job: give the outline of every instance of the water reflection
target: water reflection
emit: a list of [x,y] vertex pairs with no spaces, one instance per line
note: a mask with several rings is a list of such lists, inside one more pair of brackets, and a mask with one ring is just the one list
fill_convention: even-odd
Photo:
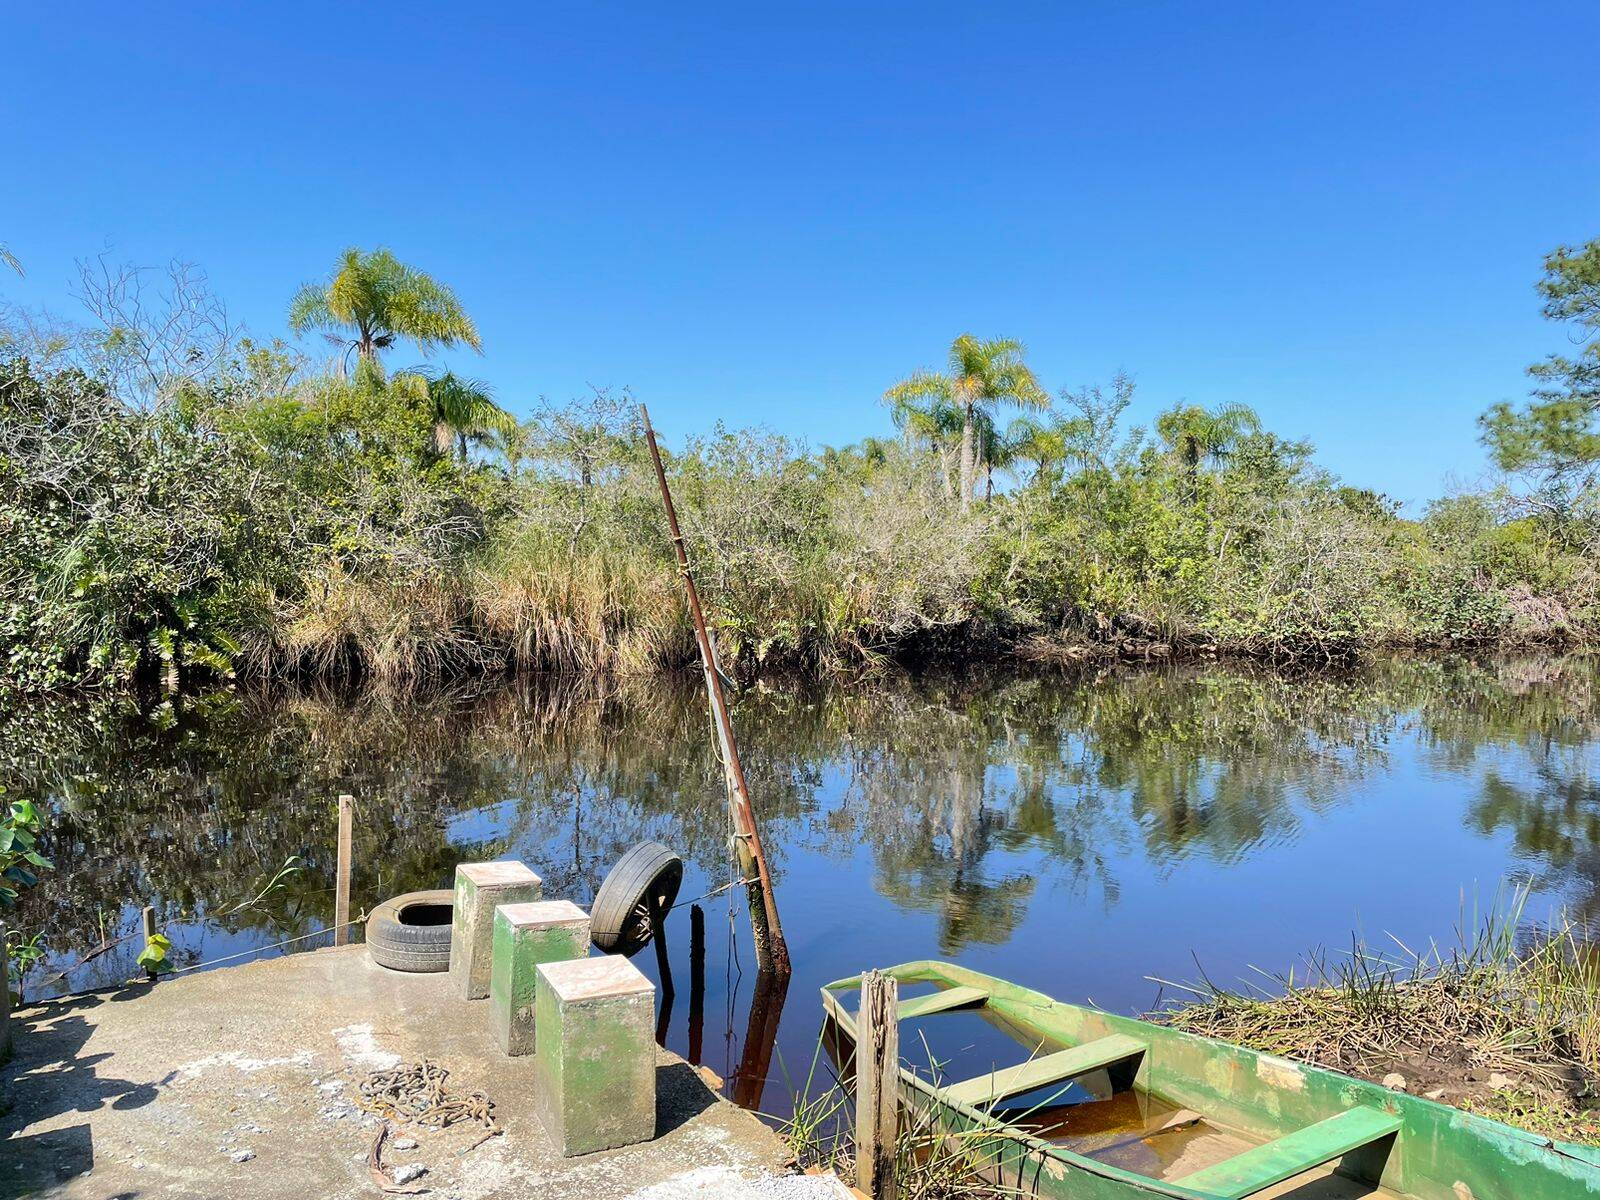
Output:
[[[1025,931],[1065,913],[1112,928],[1119,905],[1200,882],[1218,902],[1242,903],[1226,889],[1295,878],[1293,856],[1324,847],[1347,816],[1378,838],[1406,813],[1439,832],[1433,875],[1455,889],[1464,870],[1527,873],[1592,915],[1600,911],[1600,670],[1593,659],[1384,661],[1354,672],[1296,678],[1239,667],[919,678],[832,689],[758,689],[739,698],[736,719],[795,951],[807,1021],[813,976],[847,975],[927,929],[918,953],[995,953],[1036,965]],[[410,700],[260,692],[212,698],[142,714],[109,702],[9,705],[0,720],[0,782],[49,806],[55,870],[18,913],[21,926],[45,931],[58,966],[102,942],[149,901],[190,962],[301,937],[331,920],[335,796],[357,795],[355,903],[369,905],[401,891],[446,884],[458,859],[519,854],[538,864],[549,893],[587,901],[612,861],[647,837],[673,845],[692,865],[685,900],[727,881],[726,816],[702,699],[692,688],[642,687],[606,693],[528,682]],[[783,998],[767,996],[762,1012],[731,1014],[724,1073],[757,1092],[768,1074]],[[735,994],[726,922],[711,908],[711,1004]],[[72,988],[127,977],[135,946],[104,955],[69,979]],[[293,856],[305,865],[258,903],[240,908]],[[1333,929],[1349,929],[1351,913],[1336,896],[1317,910]],[[675,955],[694,948],[686,910],[670,944]],[[688,1002],[696,1024],[706,1010],[705,981]],[[1148,959],[1167,951],[1151,931]],[[1106,975],[1124,966],[1102,954]],[[1483,849],[1467,864],[1461,846]]]

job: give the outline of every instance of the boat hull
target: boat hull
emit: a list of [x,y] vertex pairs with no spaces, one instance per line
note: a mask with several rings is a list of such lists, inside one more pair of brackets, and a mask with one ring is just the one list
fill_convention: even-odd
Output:
[[[1202,1114],[1207,1121],[1256,1141],[1272,1142],[1358,1107],[1394,1117],[1398,1124],[1396,1133],[1340,1155],[1334,1164],[1339,1176],[1413,1200],[1593,1200],[1600,1197],[1600,1155],[1592,1148],[1557,1142],[1443,1105],[1334,1072],[1127,1017],[1056,1001],[1044,994],[952,964],[924,960],[885,971],[903,983],[931,982],[941,989],[965,988],[983,992],[982,1012],[1030,1050],[1043,1045],[1076,1047],[1115,1037],[1136,1038],[1146,1046],[1130,1082],[1165,1103]],[[1041,1139],[997,1118],[988,1106],[963,1102],[944,1087],[901,1067],[902,1100],[908,1104],[933,1105],[940,1129],[958,1138],[1000,1183],[1059,1200],[1126,1200],[1130,1197],[1159,1196],[1180,1200],[1216,1200],[1220,1196],[1285,1194],[1280,1186],[1246,1192],[1203,1190],[1125,1170]],[[822,994],[829,1020],[853,1043],[856,1019],[839,998],[860,984],[858,977],[826,985]]]

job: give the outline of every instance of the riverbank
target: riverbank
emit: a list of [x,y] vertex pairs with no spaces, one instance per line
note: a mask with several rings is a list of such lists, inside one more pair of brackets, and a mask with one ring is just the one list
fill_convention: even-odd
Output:
[[384,1156],[385,1167],[425,1167],[419,1183],[433,1195],[461,1200],[663,1200],[713,1195],[761,1200],[830,1200],[844,1193],[828,1181],[788,1176],[786,1147],[753,1115],[719,1097],[687,1062],[663,1050],[657,1056],[657,1134],[652,1142],[622,1150],[562,1160],[532,1111],[530,1060],[501,1055],[487,1025],[487,1003],[467,1004],[448,997],[446,975],[405,975],[373,966],[362,946],[312,952],[35,1006],[14,1014],[15,1055],[0,1071],[5,1105],[0,1118],[0,1197],[46,1192],[63,1200],[152,1193],[195,1200],[243,1194],[266,1200],[361,1200],[376,1193],[367,1162],[380,1121],[359,1107],[359,1084],[369,1073],[426,1058],[449,1070],[448,1088],[487,1095],[501,1133],[483,1140],[484,1127],[467,1120],[443,1129],[399,1127]]
[[[380,374],[325,376],[270,351],[250,370],[223,370],[166,404],[133,405],[59,359],[6,358],[0,332],[0,580],[0,685],[35,693],[84,685],[199,690],[232,676],[397,683],[535,671],[619,677],[679,670],[695,657],[684,596],[637,410],[622,394],[548,407],[469,448],[442,448],[423,393]],[[1587,494],[1559,513],[1529,506],[1506,488],[1449,496],[1408,517],[1387,497],[1341,484],[1315,465],[1310,448],[1243,420],[1214,453],[1200,454],[1190,435],[1206,413],[1181,406],[1160,415],[1155,436],[1122,420],[1133,386],[1125,379],[1110,398],[1093,389],[1064,396],[1057,449],[964,498],[951,490],[949,446],[909,436],[817,451],[764,430],[715,430],[683,440],[665,455],[685,542],[727,670],[747,678],[788,670],[823,675],[938,654],[963,664],[1013,653],[1161,658],[1193,653],[1324,662],[1386,647],[1572,645],[1600,635],[1600,511]]]
[[1600,1146],[1600,984],[1591,944],[1563,919],[1531,929],[1523,922],[1528,893],[1521,890],[1486,916],[1460,925],[1457,945],[1414,952],[1396,938],[1380,949],[1356,937],[1348,951],[1308,954],[1300,970],[1264,979],[1244,992],[1210,982],[1182,986],[1190,998],[1152,1016],[1179,1029],[1321,1066],[1446,1103],[1549,1137]]

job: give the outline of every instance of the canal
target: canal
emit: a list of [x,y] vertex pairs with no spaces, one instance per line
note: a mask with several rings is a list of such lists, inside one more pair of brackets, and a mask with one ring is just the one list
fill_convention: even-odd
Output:
[[[1588,924],[1600,911],[1600,661],[1581,658],[1381,660],[1353,670],[1294,675],[1238,665],[920,674],[843,685],[752,688],[738,699],[735,714],[796,970],[786,998],[751,1009],[756,979],[741,894],[706,896],[707,962],[702,1021],[690,1021],[689,912],[681,906],[668,927],[676,996],[661,1033],[667,1045],[712,1067],[740,1100],[779,1113],[813,1059],[822,982],[875,965],[942,956],[1073,1001],[1138,1013],[1174,991],[1154,980],[1267,983],[1309,949],[1349,947],[1352,931],[1397,947],[1454,941],[1456,923],[1510,882],[1532,884],[1531,919],[1564,909]],[[610,864],[641,839],[664,841],[687,860],[683,902],[728,883],[726,811],[701,694],[654,680],[605,689],[527,680],[404,697],[248,690],[140,711],[111,700],[15,704],[0,719],[0,769],[10,797],[31,796],[49,808],[52,870],[15,916],[20,929],[44,933],[45,956],[30,973],[30,995],[87,988],[133,975],[137,937],[54,979],[54,974],[137,924],[141,905],[154,904],[179,966],[209,963],[300,937],[332,920],[335,796],[357,795],[355,905],[368,907],[401,891],[448,885],[456,861],[520,856],[544,876],[547,895],[587,902]],[[764,1029],[775,1042],[764,1073],[760,1044]]]

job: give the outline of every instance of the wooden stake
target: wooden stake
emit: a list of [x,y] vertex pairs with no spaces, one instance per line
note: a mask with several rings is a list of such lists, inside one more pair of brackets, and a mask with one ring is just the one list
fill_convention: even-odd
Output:
[[899,1067],[898,1058],[898,1003],[896,979],[872,970],[863,977],[855,1069],[857,1186],[872,1200],[896,1200],[895,1160],[898,1131]]
[[747,885],[753,940],[759,969],[787,978],[792,970],[768,870],[722,684],[723,677],[705,620],[654,432],[645,406],[640,404],[640,414],[663,501],[672,540],[686,592],[707,687],[713,721],[726,774],[734,828],[735,856]]
[[338,802],[338,829],[334,946],[348,945],[349,938],[354,796],[346,794],[340,796]]
[[[146,905],[142,911],[142,924],[145,944],[147,947],[157,932],[157,927],[154,907]],[[147,979],[153,984],[158,978],[158,971],[148,966],[145,968]]]

